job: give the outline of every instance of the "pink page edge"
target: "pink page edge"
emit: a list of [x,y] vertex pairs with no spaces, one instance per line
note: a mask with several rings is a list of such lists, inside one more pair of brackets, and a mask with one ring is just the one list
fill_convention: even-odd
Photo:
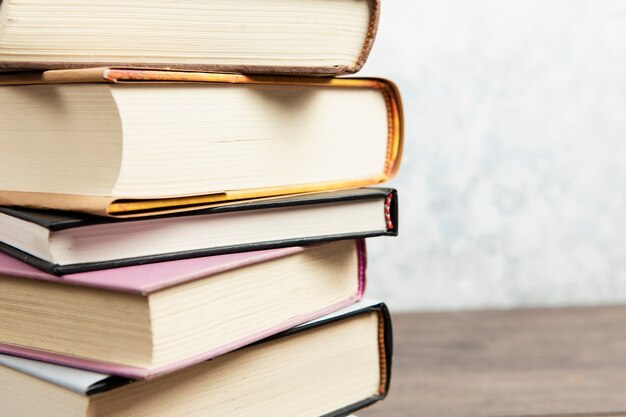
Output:
[[67,356],[61,354],[23,347],[0,343],[0,353],[81,369],[111,375],[115,375],[133,379],[148,379],[194,365],[240,348],[296,326],[321,317],[356,303],[361,297],[355,296],[348,299],[311,313],[300,316],[264,330],[258,332],[234,342],[178,362],[162,367],[150,369],[138,368],[125,365],[112,364]]
[[23,347],[0,343],[0,352],[7,354],[86,370],[90,371],[136,379],[148,379],[188,367],[205,361],[245,346],[309,321],[314,320],[354,304],[363,298],[366,285],[366,259],[365,241],[357,240],[359,271],[357,293],[348,299],[331,305],[311,313],[305,314],[271,327],[252,334],[234,342],[178,362],[162,367],[150,369],[139,368],[122,365],[99,362]]

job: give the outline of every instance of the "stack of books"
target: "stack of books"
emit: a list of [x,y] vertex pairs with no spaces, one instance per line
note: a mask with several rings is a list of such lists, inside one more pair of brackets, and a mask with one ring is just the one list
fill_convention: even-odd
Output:
[[6,0],[0,3],[0,262],[0,410],[7,417],[71,417],[344,416],[384,398],[389,389],[392,348],[390,317],[383,302],[364,300],[366,260],[364,238],[398,234],[398,206],[396,190],[372,187],[396,175],[401,154],[402,112],[398,90],[386,79],[334,77],[359,71],[372,47],[379,17],[379,0],[149,0],[67,2],[63,0]]

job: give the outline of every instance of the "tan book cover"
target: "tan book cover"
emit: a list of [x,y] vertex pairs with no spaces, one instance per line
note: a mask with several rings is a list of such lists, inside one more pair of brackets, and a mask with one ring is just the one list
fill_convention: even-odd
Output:
[[[172,2],[164,7],[157,7],[135,0],[114,6],[105,2],[84,4],[79,10],[73,9],[64,14],[41,12],[42,7],[56,6],[42,0],[27,2],[0,0],[0,30],[4,38],[0,40],[0,71],[66,69],[113,66],[227,73],[312,75],[339,75],[357,73],[367,60],[376,36],[380,15],[380,0],[363,0],[348,2],[325,2],[324,8],[312,1],[301,2],[289,8],[287,3],[273,5],[263,1],[199,3]],[[348,60],[336,50],[339,42],[348,42],[357,59]],[[324,40],[321,49],[311,49],[314,35],[304,31],[315,26]],[[211,18],[220,15],[226,15],[226,26],[219,26]],[[206,31],[206,37],[190,38],[190,33]],[[358,11],[363,14],[362,22],[351,21]],[[348,41],[348,30],[355,30],[356,39]],[[114,13],[130,13],[118,16],[123,26],[116,22]],[[60,38],[59,45],[52,43],[53,34]],[[302,30],[294,29],[297,21],[302,21]],[[227,35],[236,38],[227,44]],[[128,27],[130,35],[125,35],[124,30]],[[336,63],[330,57],[337,54]],[[332,7],[339,8],[334,13]]]

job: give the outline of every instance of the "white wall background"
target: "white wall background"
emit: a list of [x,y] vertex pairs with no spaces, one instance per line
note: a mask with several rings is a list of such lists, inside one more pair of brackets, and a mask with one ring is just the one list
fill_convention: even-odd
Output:
[[397,239],[383,238],[370,240],[370,295],[386,299],[394,309],[447,309],[625,302],[626,298],[626,2],[614,0],[384,0],[378,41],[362,74],[385,76],[397,82],[403,92],[407,127],[405,156],[399,177],[392,184],[401,191],[401,236]]

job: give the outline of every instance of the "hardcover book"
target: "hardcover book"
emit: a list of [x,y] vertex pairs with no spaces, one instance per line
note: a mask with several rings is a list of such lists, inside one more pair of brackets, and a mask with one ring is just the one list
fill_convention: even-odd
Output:
[[149,218],[137,218],[124,220],[62,212],[40,211],[14,207],[0,207],[0,250],[42,270],[58,275],[132,265],[219,254],[293,246],[336,240],[398,234],[397,196],[394,189],[365,188],[353,190],[290,196],[273,199],[244,201],[208,209]]
[[362,302],[341,312],[292,329],[248,347],[152,380],[137,381],[8,356],[0,354],[0,400],[5,414],[14,417],[44,416],[49,417],[85,416],[128,417],[213,417],[237,417],[260,416],[293,417],[345,416],[356,410],[372,404],[385,397],[390,383],[392,348],[391,322],[385,304],[374,302]]
[[365,250],[363,241],[346,240],[321,245],[232,254],[67,275],[61,278],[41,272],[6,255],[0,255],[0,352],[134,378],[149,378],[209,359],[354,303],[362,297],[365,286]]
[[265,73],[285,73],[335,75],[356,72],[362,67],[373,44],[379,18],[379,0],[213,0],[209,1],[183,0],[127,0],[123,1],[93,0],[68,4],[61,0],[0,0],[0,69],[59,69],[113,65],[144,67],[191,69],[216,72]]
[[247,76],[227,74],[99,68],[93,69],[0,75],[0,124],[4,131],[0,138],[0,204],[78,211],[111,216],[148,215],[176,209],[188,210],[221,202],[298,193],[354,188],[384,182],[397,172],[401,152],[402,114],[399,95],[394,85],[383,79],[348,78]]

